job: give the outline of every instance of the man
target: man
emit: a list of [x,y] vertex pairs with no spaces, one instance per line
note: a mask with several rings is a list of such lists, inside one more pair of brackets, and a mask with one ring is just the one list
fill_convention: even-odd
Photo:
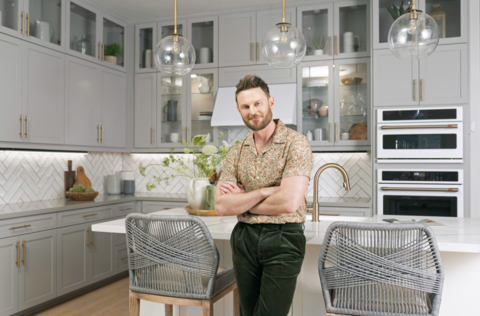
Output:
[[237,215],[238,222],[232,233],[231,240],[232,256],[240,300],[241,316],[280,316],[288,314],[293,298],[297,277],[300,272],[305,253],[306,242],[303,230],[305,220],[306,202],[305,197],[313,164],[310,142],[301,134],[287,127],[279,120],[272,120],[272,111],[274,107],[274,98],[270,96],[267,84],[259,77],[248,75],[238,82],[236,93],[237,108],[245,123],[253,132],[231,149],[224,162],[222,172],[215,193],[215,209],[219,215]]

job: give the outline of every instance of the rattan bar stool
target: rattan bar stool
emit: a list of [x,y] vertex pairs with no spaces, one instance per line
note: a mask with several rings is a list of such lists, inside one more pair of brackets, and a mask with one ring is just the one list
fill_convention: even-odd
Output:
[[203,306],[203,316],[213,316],[213,304],[230,292],[234,291],[234,310],[235,316],[239,315],[239,301],[233,266],[217,273],[219,266],[219,256],[218,251],[208,230],[203,221],[193,216],[182,216],[129,214],[126,219],[126,233],[128,249],[130,296],[130,316],[140,316],[140,299],[165,304],[165,316],[173,316],[173,305],[194,306]]
[[438,316],[439,314],[444,275],[443,268],[437,244],[431,229],[423,224],[374,224],[343,222],[335,222],[328,227],[319,258],[319,274],[326,308],[327,316],[354,315],[417,316]]

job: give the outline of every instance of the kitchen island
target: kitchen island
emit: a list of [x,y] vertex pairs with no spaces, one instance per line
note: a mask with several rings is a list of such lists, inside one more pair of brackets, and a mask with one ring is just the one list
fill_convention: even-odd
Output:
[[[478,302],[480,298],[480,219],[472,218],[452,218],[436,217],[431,219],[444,226],[431,226],[435,234],[440,251],[445,271],[445,279],[443,291],[441,310],[440,316],[461,315],[480,315],[480,306]],[[424,217],[385,216],[359,217],[321,216],[321,222],[312,222],[310,213],[305,224],[305,234],[307,242],[307,249],[301,273],[298,278],[296,290],[292,306],[291,315],[324,315],[325,310],[318,273],[318,260],[326,229],[334,221],[350,221],[370,223],[386,223],[382,220],[387,218],[408,219],[426,219]],[[200,217],[206,224],[215,241],[221,257],[220,265],[227,266],[232,264],[229,240],[232,231],[237,222],[236,216],[225,216],[221,217]],[[125,234],[124,218],[92,225],[92,231]],[[219,315],[233,315],[233,298],[230,294],[227,298],[216,303],[215,312]],[[163,307],[156,303],[142,302],[141,316],[158,315],[163,315]],[[194,307],[183,307],[178,309],[179,315],[202,315],[201,309]],[[184,209],[178,208],[156,213],[164,215],[189,215]]]

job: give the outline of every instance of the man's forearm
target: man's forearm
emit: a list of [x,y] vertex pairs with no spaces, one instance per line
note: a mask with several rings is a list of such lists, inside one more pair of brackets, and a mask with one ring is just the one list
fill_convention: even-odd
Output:
[[287,195],[280,191],[265,199],[263,202],[259,203],[250,209],[250,213],[254,214],[265,215],[275,215],[287,213],[293,213],[297,210],[296,203]]
[[215,201],[215,208],[216,212],[220,215],[238,215],[244,213],[249,210],[254,206],[267,197],[265,190],[260,189],[245,193],[231,194],[227,194],[217,195]]

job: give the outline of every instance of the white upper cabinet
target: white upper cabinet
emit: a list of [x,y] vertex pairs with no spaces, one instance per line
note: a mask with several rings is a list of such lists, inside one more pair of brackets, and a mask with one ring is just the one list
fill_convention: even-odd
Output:
[[254,65],[257,63],[256,58],[256,28],[256,12],[249,12],[245,13],[219,15],[219,67],[246,65]]
[[187,24],[187,37],[191,42],[195,50],[196,56],[195,69],[204,68],[218,67],[218,28],[219,30],[218,21],[218,16],[208,16],[206,17],[201,17],[188,19]]
[[157,23],[149,23],[147,24],[140,24],[135,26],[135,71],[136,73],[151,72],[155,72],[156,70],[154,60],[154,52],[156,44],[157,34]]
[[0,0],[0,11],[3,12],[0,21],[0,32],[1,32],[27,40],[36,44],[60,51],[64,51],[65,47],[65,10],[66,0]]
[[64,54],[29,43],[24,43],[23,58],[23,110],[24,120],[23,125],[24,141],[36,143],[55,144],[64,144],[64,115],[65,93],[65,74],[64,70],[65,64],[65,58]]
[[1,112],[0,119],[0,141],[20,142],[24,138],[20,128],[23,121],[22,116],[22,78],[23,72],[22,68],[23,58],[23,41],[6,35],[0,34],[0,94],[1,98],[0,107]]
[[134,138],[134,148],[152,148],[156,147],[156,114],[157,102],[156,104],[157,85],[156,81],[157,77],[157,73],[151,73],[147,74],[139,74],[135,76],[135,102],[134,129],[135,133]]
[[101,78],[102,84],[102,95],[101,138],[102,145],[108,147],[126,147],[126,97],[127,81],[126,76],[124,73],[113,70],[103,69]]
[[[416,2],[416,8],[430,15],[435,19],[439,28],[440,39],[439,44],[443,44],[464,43],[468,41],[467,23],[468,19],[467,12],[468,0],[420,0]],[[373,49],[379,49],[388,48],[388,33],[394,21],[394,17],[390,14],[388,9],[395,5],[398,9],[400,3],[395,0],[373,0]],[[405,11],[407,9],[409,1],[403,1]]]

